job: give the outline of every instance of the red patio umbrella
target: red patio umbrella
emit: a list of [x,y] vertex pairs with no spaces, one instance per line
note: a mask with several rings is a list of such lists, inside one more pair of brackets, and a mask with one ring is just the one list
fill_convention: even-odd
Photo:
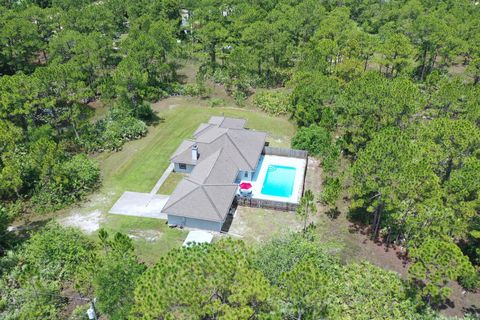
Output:
[[243,183],[239,183],[241,184],[239,185],[241,189],[247,190],[251,188],[252,188],[252,184],[247,182],[241,182]]

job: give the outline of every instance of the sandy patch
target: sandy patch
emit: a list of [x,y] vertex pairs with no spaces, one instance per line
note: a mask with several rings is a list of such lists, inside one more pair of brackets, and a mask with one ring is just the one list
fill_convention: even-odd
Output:
[[58,220],[59,223],[65,226],[74,227],[78,228],[84,232],[90,234],[98,230],[103,219],[102,217],[102,213],[99,209],[87,214],[74,213],[67,217]]
[[155,242],[159,240],[162,237],[163,233],[156,230],[129,230],[128,236],[132,239],[143,239],[148,242]]

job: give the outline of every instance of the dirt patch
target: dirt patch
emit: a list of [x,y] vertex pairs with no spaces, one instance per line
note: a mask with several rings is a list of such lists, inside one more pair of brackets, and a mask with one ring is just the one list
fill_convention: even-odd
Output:
[[163,99],[151,104],[152,110],[156,112],[164,110],[171,110],[177,108],[185,99],[185,97],[175,96],[174,97],[170,97],[165,99]]
[[64,218],[58,220],[59,223],[65,226],[78,228],[84,232],[90,234],[96,231],[100,228],[100,225],[103,220],[102,213],[99,209],[94,211],[87,214],[75,213],[71,215]]
[[129,230],[128,235],[131,239],[142,239],[148,242],[155,242],[159,240],[163,235],[163,233],[157,230],[137,230],[133,229],[135,230]]
[[291,212],[283,212],[258,208],[243,207],[239,206],[233,220],[228,233],[235,237],[239,237],[249,242],[258,243],[264,242],[276,236],[294,231],[299,231],[302,227],[301,221]]

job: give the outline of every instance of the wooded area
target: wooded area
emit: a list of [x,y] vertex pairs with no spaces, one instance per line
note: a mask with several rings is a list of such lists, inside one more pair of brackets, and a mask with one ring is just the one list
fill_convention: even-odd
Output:
[[[354,318],[359,319],[434,319],[451,294],[449,283],[456,280],[466,290],[475,291],[480,284],[480,5],[473,0],[259,0],[112,0],[96,1],[84,0],[20,1],[0,0],[0,317],[4,319],[84,319],[87,304],[96,296],[98,312],[110,319],[142,318],[215,319],[277,318],[282,319]],[[208,95],[207,83],[220,84],[241,108],[250,99],[259,111],[275,117],[289,117],[298,126],[291,148],[306,150],[321,161],[324,177],[322,190],[312,190],[319,201],[334,210],[343,197],[349,204],[349,220],[366,228],[373,240],[404,248],[409,265],[408,280],[369,264],[343,264],[310,232],[288,235],[251,249],[241,241],[223,240],[219,243],[172,250],[152,267],[140,262],[127,235],[101,233],[95,242],[78,231],[51,223],[38,229],[27,239],[6,230],[12,221],[50,213],[75,203],[95,191],[101,183],[100,168],[92,155],[119,150],[126,141],[146,136],[149,124],[163,125],[149,104],[172,95]],[[195,84],[183,84],[177,73],[180,61],[193,60],[200,64]],[[105,107],[106,113],[98,116],[99,106]]]

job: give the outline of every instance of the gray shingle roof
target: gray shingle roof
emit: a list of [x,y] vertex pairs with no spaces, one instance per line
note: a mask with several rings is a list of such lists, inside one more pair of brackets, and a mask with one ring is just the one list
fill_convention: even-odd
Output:
[[163,212],[174,215],[188,217],[205,220],[223,222],[230,208],[238,186],[235,184],[199,184],[185,177],[178,185],[163,208]]
[[223,149],[220,149],[196,165],[189,177],[189,179],[200,184],[221,184],[225,183],[229,184],[234,182],[239,170],[235,163]]
[[234,118],[219,116],[212,116],[209,121],[209,124],[211,124],[224,128],[241,129],[245,127],[246,121],[245,119],[238,118]]
[[264,147],[266,136],[265,132],[242,129],[228,129],[215,127],[199,134],[196,138],[196,143],[198,147],[199,157],[197,161],[193,160],[191,154],[191,147],[194,143],[189,142],[181,145],[170,159],[176,163],[195,164],[200,162],[221,148],[225,149],[240,170],[247,170],[251,171],[255,169],[260,155]]
[[[180,216],[212,221],[224,221],[229,210],[238,187],[233,183],[239,171],[253,171],[256,167],[265,143],[266,133],[244,129],[245,120],[221,117],[212,117],[207,124],[201,124],[194,134],[195,140],[185,140],[174,153],[171,160],[177,163],[194,164],[195,166],[189,177],[182,180],[172,194],[163,209],[164,213]],[[197,145],[199,157],[196,161],[192,159],[191,149],[193,145]]]

